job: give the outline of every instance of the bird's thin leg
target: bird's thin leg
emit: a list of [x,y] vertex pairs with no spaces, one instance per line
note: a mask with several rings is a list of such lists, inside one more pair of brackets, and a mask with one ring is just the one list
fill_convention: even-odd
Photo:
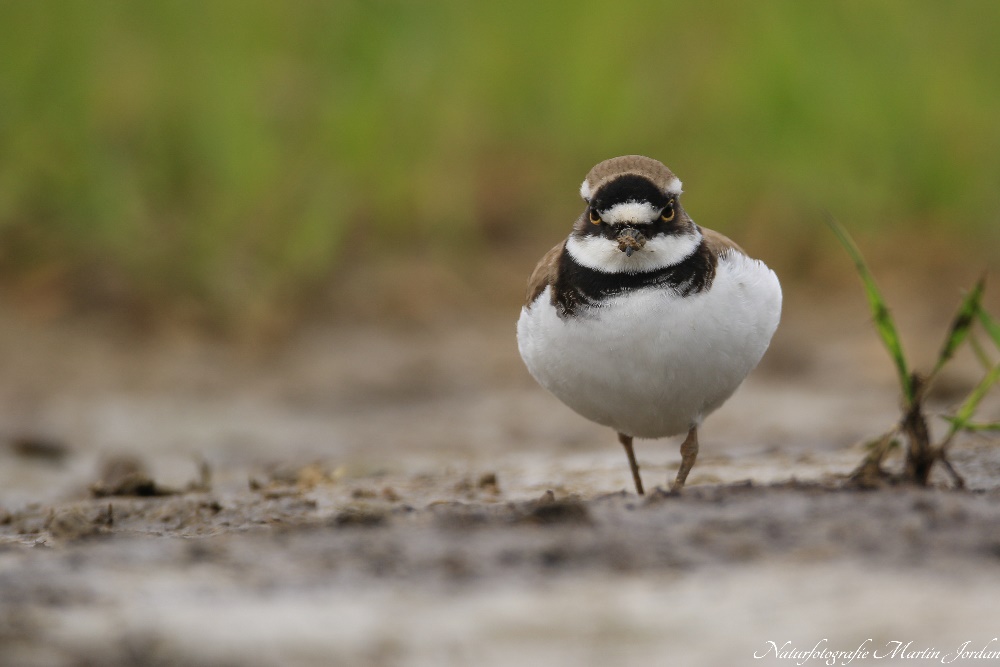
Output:
[[680,450],[682,456],[682,460],[674,482],[671,487],[671,492],[679,492],[683,487],[687,477],[691,470],[696,460],[699,448],[697,436],[697,427],[692,427],[689,432],[686,438],[681,445]]
[[619,432],[618,439],[625,449],[636,489],[638,495],[644,495],[644,491],[639,471],[639,466],[635,457],[633,447],[633,437]]

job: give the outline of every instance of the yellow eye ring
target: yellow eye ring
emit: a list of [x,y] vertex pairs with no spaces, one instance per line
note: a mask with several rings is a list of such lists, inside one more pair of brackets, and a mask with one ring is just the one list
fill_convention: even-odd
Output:
[[592,208],[589,212],[589,218],[591,223],[597,225],[602,222],[600,215],[596,210]]
[[665,222],[669,222],[673,220],[675,216],[675,212],[672,201],[664,210],[661,214],[661,219]]

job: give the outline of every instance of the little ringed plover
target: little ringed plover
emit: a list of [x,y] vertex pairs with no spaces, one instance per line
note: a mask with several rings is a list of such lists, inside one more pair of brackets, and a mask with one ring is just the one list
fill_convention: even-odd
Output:
[[632,438],[658,438],[687,433],[680,449],[682,460],[671,490],[681,490],[698,454],[698,425],[733,394],[766,351],[780,319],[782,294],[778,278],[763,262],[751,258],[737,245],[723,235],[696,225],[681,206],[682,183],[662,162],[632,154],[607,160],[592,168],[579,189],[586,206],[567,237],[544,256],[531,275],[517,327],[518,349],[531,375],[562,402],[586,418],[616,430],[627,455],[637,493],[644,493]]

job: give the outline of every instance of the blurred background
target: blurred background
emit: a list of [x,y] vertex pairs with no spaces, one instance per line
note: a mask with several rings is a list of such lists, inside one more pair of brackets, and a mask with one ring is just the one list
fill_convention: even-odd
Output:
[[473,5],[457,2],[110,2],[7,2],[0,4],[0,296],[4,308],[46,323],[82,314],[117,317],[147,329],[180,324],[241,337],[283,334],[315,315],[351,321],[428,320],[496,308],[514,317],[533,261],[564,235],[581,208],[576,188],[592,164],[617,154],[642,153],[662,160],[685,181],[685,207],[700,224],[722,230],[777,269],[788,289],[854,279],[822,222],[825,210],[843,220],[877,262],[918,282],[955,267],[996,268],[1000,238],[1000,5],[988,0],[946,4],[929,1],[843,2],[514,2]]
[[[829,547],[787,553],[780,525],[732,520],[653,525],[653,542],[732,545],[731,560],[665,567],[632,578],[615,568],[558,566],[512,584],[503,563],[541,533],[510,531],[467,571],[464,532],[451,544],[422,520],[439,504],[480,507],[550,497],[595,499],[633,485],[612,431],[583,420],[537,386],[519,360],[513,331],[528,274],[580,214],[579,184],[595,162],[634,152],[661,159],[685,182],[684,207],[699,224],[724,232],[779,273],[785,294],[782,324],[761,366],[701,431],[702,453],[688,483],[696,492],[769,494],[768,484],[848,473],[863,458],[862,443],[898,422],[899,388],[850,261],[823,222],[832,213],[857,237],[892,307],[914,369],[931,364],[962,288],[991,271],[986,303],[1000,313],[1000,4],[994,0],[701,1],[255,1],[0,0],[0,561],[0,623],[0,643],[34,622],[32,650],[64,652],[67,661],[19,664],[139,664],[107,652],[152,643],[156,651],[243,650],[250,659],[146,660],[151,664],[267,664],[266,650],[316,658],[275,664],[376,664],[536,664],[506,649],[510,636],[589,654],[572,664],[652,664],[680,651],[691,665],[728,664],[786,636],[811,647],[820,636],[845,649],[870,636],[929,643],[944,630],[970,632],[955,642],[993,637],[970,627],[995,617],[995,545],[976,546],[979,570],[920,551],[924,533],[964,529],[956,550],[992,535],[980,509],[951,510],[953,498],[989,502],[1000,481],[1000,447],[984,436],[957,439],[953,462],[980,496],[950,494],[899,506],[898,535],[853,519],[890,516],[871,504],[895,493],[837,495],[854,513],[818,516],[803,494],[767,495],[766,520],[802,513],[787,531],[828,537]],[[330,547],[356,534],[333,526],[342,508],[386,506],[393,517],[347,571]],[[195,509],[175,512],[170,500],[113,498],[92,497],[118,470],[141,473]],[[929,413],[955,407],[984,373],[970,353],[941,373]],[[664,483],[679,463],[676,441],[662,440],[636,447],[648,489]],[[455,574],[447,586],[393,555],[392,541],[428,546],[427,561]],[[906,574],[886,576],[846,534],[906,555]],[[59,525],[94,527],[146,539],[60,540]],[[995,392],[979,409],[982,422],[1000,421]],[[182,555],[164,533],[202,538]],[[552,533],[552,554],[575,542],[574,533]],[[411,572],[406,592],[383,572]],[[445,653],[458,634],[470,652]],[[319,536],[314,553],[296,539]],[[427,659],[393,662],[394,651]]]

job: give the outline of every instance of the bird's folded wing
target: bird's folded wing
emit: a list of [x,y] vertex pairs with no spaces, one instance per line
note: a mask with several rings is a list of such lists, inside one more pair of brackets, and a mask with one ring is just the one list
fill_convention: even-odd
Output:
[[527,287],[525,306],[530,306],[547,287],[554,284],[556,280],[560,261],[566,242],[562,241],[543,256],[530,276]]

